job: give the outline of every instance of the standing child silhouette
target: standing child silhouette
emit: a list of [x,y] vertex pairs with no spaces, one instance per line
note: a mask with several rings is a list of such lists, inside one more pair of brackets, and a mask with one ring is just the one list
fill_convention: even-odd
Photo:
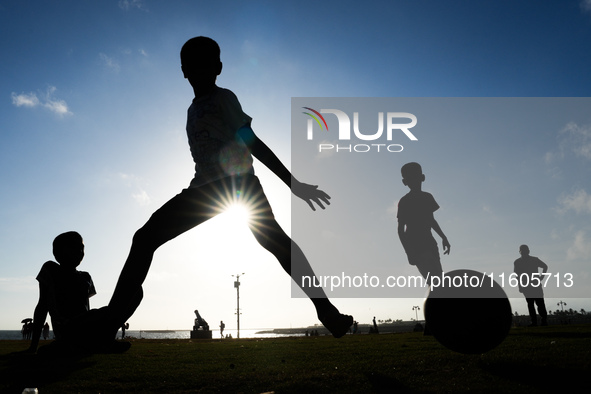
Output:
[[[251,214],[248,225],[258,242],[276,257],[285,271],[291,275],[291,265],[297,266],[297,272],[303,275],[315,275],[302,251],[286,234],[275,220],[270,206],[252,166],[252,155],[263,163],[315,211],[314,203],[324,209],[324,204],[328,205],[330,197],[316,187],[297,181],[271,150],[256,136],[251,127],[251,118],[243,112],[237,97],[229,90],[216,86],[216,77],[221,74],[220,48],[214,40],[206,37],[195,37],[185,43],[180,52],[182,72],[192,87],[195,96],[188,110],[187,133],[191,153],[195,163],[195,175],[189,186],[165,204],[152,215],[146,224],[135,233],[129,255],[122,270],[108,309],[114,326],[120,326],[128,300],[137,298],[150,267],[154,252],[163,244],[220,213],[232,202],[240,201],[250,206]],[[341,314],[326,297],[321,288],[303,288],[304,292],[313,301],[319,319],[335,337],[342,337],[354,321],[351,316]]]
[[416,266],[421,274],[425,279],[435,276],[439,276],[443,273],[437,243],[431,232],[431,228],[441,237],[445,255],[450,253],[450,244],[434,217],[434,212],[440,207],[430,193],[422,191],[422,182],[426,181],[420,164],[412,162],[404,165],[401,170],[403,184],[409,187],[410,191],[398,201],[398,234],[408,258],[409,264]]

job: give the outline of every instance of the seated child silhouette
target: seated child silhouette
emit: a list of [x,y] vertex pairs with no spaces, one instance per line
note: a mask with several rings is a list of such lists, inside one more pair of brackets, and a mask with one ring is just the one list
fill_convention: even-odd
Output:
[[450,244],[434,217],[434,212],[440,207],[430,193],[422,191],[422,184],[425,180],[425,176],[422,172],[422,167],[418,163],[412,162],[404,165],[401,170],[403,184],[409,187],[410,191],[398,201],[398,234],[408,258],[409,264],[416,266],[421,274],[426,279],[435,276],[440,276],[443,272],[437,243],[431,232],[431,228],[441,237],[445,255],[450,253]]
[[[47,314],[51,317],[54,335],[56,340],[52,348],[71,352],[88,350],[97,351],[86,347],[92,342],[91,338],[93,331],[91,315],[95,312],[90,309],[89,298],[97,294],[90,273],[77,270],[84,256],[84,245],[82,236],[76,232],[72,231],[58,235],[53,242],[53,253],[57,262],[51,261],[44,263],[37,277],[39,284],[39,299],[34,312],[32,341],[28,351],[33,353],[37,351],[41,332],[46,322]],[[117,343],[112,336],[110,341],[101,344],[103,349],[115,352],[127,350],[128,344]]]
[[[303,253],[277,223],[259,180],[255,175],[252,165],[254,156],[264,164],[315,211],[314,203],[324,209],[324,204],[329,204],[329,196],[315,186],[298,182],[271,150],[255,134],[251,127],[251,118],[244,113],[236,96],[230,90],[218,87],[215,82],[222,69],[219,46],[213,39],[205,37],[195,37],[185,43],[180,52],[182,73],[193,89],[194,97],[188,111],[186,130],[190,149],[195,165],[195,175],[188,187],[166,203],[152,215],[146,224],[135,233],[129,255],[123,268],[108,308],[115,328],[122,323],[127,304],[141,288],[149,270],[155,251],[165,243],[222,212],[230,203],[238,201],[250,206],[251,216],[248,225],[257,241],[277,258],[284,270],[291,275],[293,265],[301,275],[314,275],[312,269]],[[336,337],[343,336],[354,322],[351,316],[341,314],[328,299],[321,288],[305,288],[304,291],[313,302],[319,319]]]

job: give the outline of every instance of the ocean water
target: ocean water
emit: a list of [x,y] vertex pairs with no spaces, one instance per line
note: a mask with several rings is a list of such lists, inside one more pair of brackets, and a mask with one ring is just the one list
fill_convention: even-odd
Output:
[[[190,330],[126,330],[126,336],[141,339],[190,339]],[[288,335],[273,333],[257,333],[261,331],[270,331],[270,329],[240,329],[240,338],[272,338],[285,337]],[[22,335],[20,330],[0,330],[0,340],[22,340]],[[237,338],[237,331],[230,329],[224,329],[224,336],[231,334],[233,338]],[[220,334],[219,330],[212,330],[212,338],[216,339],[220,338]],[[53,332],[50,330],[49,339],[53,339]],[[305,334],[291,334],[288,336],[302,336]],[[119,331],[118,338],[121,338],[121,331]]]

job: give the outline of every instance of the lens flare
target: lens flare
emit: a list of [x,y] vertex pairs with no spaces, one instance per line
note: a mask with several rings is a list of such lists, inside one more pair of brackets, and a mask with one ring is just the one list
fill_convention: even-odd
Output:
[[239,201],[235,201],[226,208],[225,215],[229,218],[234,222],[239,223],[248,223],[250,219],[250,211],[246,205]]

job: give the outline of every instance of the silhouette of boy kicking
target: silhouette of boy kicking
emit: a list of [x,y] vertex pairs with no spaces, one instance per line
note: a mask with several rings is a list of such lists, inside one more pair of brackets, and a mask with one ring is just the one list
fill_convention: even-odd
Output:
[[[89,273],[77,270],[84,256],[84,246],[83,239],[79,233],[71,231],[58,235],[53,242],[53,254],[57,261],[48,261],[44,263],[37,277],[39,284],[39,300],[34,312],[32,340],[28,352],[33,353],[37,351],[40,337],[48,312],[51,317],[55,340],[53,348],[69,352],[92,351],[100,350],[92,347],[92,341],[87,340],[92,337],[95,323],[92,316],[96,310],[90,310],[89,298],[96,294],[95,286]],[[101,343],[101,351],[119,352],[127,350],[130,344],[117,342],[112,337]],[[134,309],[126,312],[130,316],[138,303],[129,302],[128,307]]]
[[450,244],[434,217],[434,213],[439,207],[433,196],[429,193],[422,191],[422,183],[426,179],[421,167],[418,163],[412,162],[404,165],[401,170],[403,184],[409,187],[410,191],[398,201],[398,234],[408,258],[409,264],[416,266],[421,274],[425,279],[435,276],[439,276],[443,273],[437,243],[431,232],[431,228],[441,237],[445,255],[450,253]]
[[[183,74],[193,88],[194,98],[189,108],[186,129],[191,153],[195,163],[195,175],[189,186],[165,204],[152,215],[146,224],[135,233],[129,255],[120,275],[116,288],[108,307],[114,328],[121,325],[128,300],[137,298],[150,267],[154,252],[163,244],[220,213],[231,203],[239,201],[250,207],[251,215],[248,225],[258,242],[276,257],[285,271],[291,275],[291,265],[297,266],[302,275],[315,275],[302,251],[285,233],[276,221],[270,206],[252,166],[252,155],[263,163],[315,211],[314,203],[322,208],[329,203],[329,196],[314,186],[297,181],[269,148],[256,136],[251,127],[251,118],[243,112],[237,97],[229,90],[218,87],[215,80],[222,70],[219,45],[208,37],[195,37],[185,42],[180,54]],[[354,322],[351,316],[340,314],[320,288],[304,288],[304,292],[310,297],[316,308],[318,318],[335,337],[342,337]]]

